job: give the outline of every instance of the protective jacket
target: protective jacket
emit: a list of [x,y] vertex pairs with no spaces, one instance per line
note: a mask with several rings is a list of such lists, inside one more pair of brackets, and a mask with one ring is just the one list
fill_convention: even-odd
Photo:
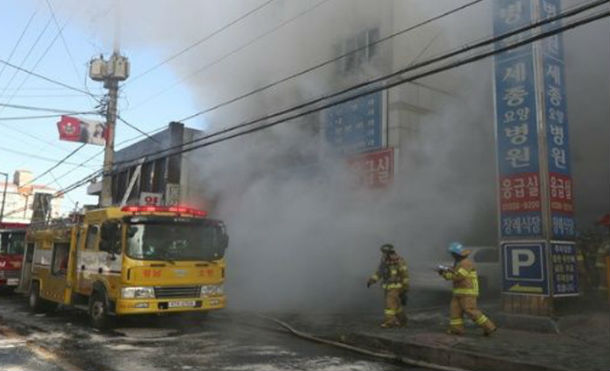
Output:
[[409,280],[407,266],[403,258],[396,255],[395,257],[387,259],[382,259],[382,260],[376,272],[371,277],[371,282],[376,282],[381,279],[382,287],[386,290],[396,289],[403,290],[408,290],[409,286]]
[[453,295],[465,295],[478,296],[479,292],[478,278],[474,263],[469,258],[465,258],[455,263],[453,269],[442,273],[443,278],[453,281]]

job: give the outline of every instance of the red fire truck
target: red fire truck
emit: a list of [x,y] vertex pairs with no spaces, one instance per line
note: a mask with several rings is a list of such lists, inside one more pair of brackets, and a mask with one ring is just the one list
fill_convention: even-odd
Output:
[[6,288],[13,289],[19,284],[20,272],[22,264],[27,224],[13,223],[0,223],[0,289]]

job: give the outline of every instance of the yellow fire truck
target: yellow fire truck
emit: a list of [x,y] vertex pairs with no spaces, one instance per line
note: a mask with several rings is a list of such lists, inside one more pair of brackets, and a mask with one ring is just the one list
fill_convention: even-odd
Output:
[[29,304],[34,311],[43,311],[59,304],[67,305],[86,310],[94,327],[101,328],[108,326],[113,316],[205,311],[224,308],[225,304],[223,285],[225,274],[224,252],[229,243],[224,224],[220,221],[207,218],[205,212],[185,207],[126,206],[103,208],[86,212],[82,220],[71,225],[61,224],[30,230],[27,237],[29,249],[33,247],[33,254],[25,254],[31,261]]

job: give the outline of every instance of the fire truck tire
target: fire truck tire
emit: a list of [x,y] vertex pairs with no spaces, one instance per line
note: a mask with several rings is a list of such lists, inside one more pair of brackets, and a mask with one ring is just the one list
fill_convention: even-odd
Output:
[[108,301],[106,295],[104,291],[96,290],[98,291],[94,291],[90,297],[89,304],[89,316],[92,327],[99,329],[107,329],[110,325],[110,320],[108,312]]
[[48,301],[41,298],[40,293],[40,283],[37,281],[33,281],[30,290],[29,301],[29,305],[32,311],[36,313],[42,313],[47,311],[51,311],[56,308],[56,304]]

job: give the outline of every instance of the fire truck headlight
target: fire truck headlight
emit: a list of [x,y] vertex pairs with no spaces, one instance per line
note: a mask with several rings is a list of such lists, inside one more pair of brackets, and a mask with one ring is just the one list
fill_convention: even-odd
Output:
[[223,295],[224,291],[223,289],[223,285],[203,285],[201,288],[201,296],[208,296]]
[[154,290],[152,287],[125,287],[121,289],[121,297],[125,299],[140,299],[153,298],[155,297]]

